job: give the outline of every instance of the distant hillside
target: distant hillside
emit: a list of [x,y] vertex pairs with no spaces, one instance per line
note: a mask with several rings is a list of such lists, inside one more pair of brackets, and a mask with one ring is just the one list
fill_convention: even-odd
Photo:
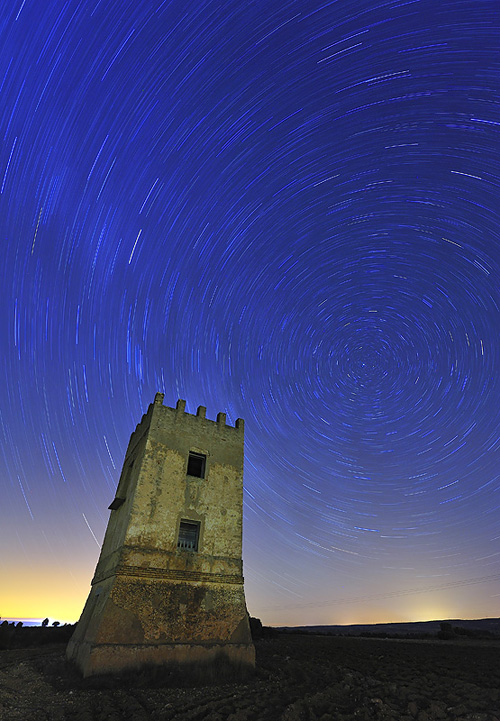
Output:
[[491,633],[500,636],[500,618],[475,619],[474,620],[460,619],[452,619],[407,623],[343,625],[324,625],[312,626],[280,627],[280,630],[325,634],[359,636],[367,634],[395,636],[416,635],[436,635],[440,630],[440,623],[452,624],[451,626],[486,634]]

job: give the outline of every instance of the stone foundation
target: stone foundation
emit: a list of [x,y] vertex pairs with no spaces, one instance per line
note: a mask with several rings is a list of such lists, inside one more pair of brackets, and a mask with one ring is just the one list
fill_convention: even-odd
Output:
[[216,644],[210,645],[176,644],[141,645],[109,644],[97,645],[84,642],[80,643],[69,643],[68,650],[68,658],[76,663],[84,677],[108,674],[115,674],[152,667],[163,667],[167,670],[173,670],[199,680],[216,680],[219,676],[243,679],[253,673],[255,662],[255,652],[253,644]]

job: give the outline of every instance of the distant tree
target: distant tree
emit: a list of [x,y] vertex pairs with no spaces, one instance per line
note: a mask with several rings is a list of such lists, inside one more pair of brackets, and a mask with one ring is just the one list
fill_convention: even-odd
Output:
[[58,621],[54,621],[52,624],[53,627],[58,627],[60,624],[60,622]]
[[16,628],[21,628],[23,626],[23,622],[21,621],[20,621],[16,624]]
[[41,626],[43,627],[47,627],[49,623],[49,619],[47,618],[46,618],[42,621]]
[[442,640],[449,640],[457,637],[451,624],[447,622],[440,622],[440,630],[437,635]]
[[249,621],[252,638],[254,640],[264,638],[269,639],[277,637],[279,634],[277,630],[271,627],[263,626],[261,620],[257,618],[249,616]]
[[252,639],[262,638],[262,624],[260,619],[250,616],[249,621]]

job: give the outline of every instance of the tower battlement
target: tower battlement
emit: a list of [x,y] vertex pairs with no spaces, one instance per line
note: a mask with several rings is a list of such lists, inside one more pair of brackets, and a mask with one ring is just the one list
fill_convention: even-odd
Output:
[[198,406],[196,414],[190,414],[185,410],[186,406],[186,401],[182,399],[178,400],[175,408],[163,405],[164,395],[163,393],[157,392],[152,406],[155,407],[159,406],[163,409],[167,411],[176,413],[176,418],[182,420],[186,417],[188,418],[197,418],[202,419],[210,423],[215,423],[224,427],[242,431],[244,430],[244,420],[240,418],[236,419],[235,426],[226,425],[226,413],[222,412],[218,413],[215,421],[206,418],[206,406]]
[[[195,414],[186,412],[186,401],[182,399],[177,400],[175,408],[163,405],[163,401],[165,397],[165,393],[156,393],[153,403],[150,403],[148,410],[144,414],[132,433],[130,437],[125,459],[133,452],[136,445],[149,428],[151,424],[154,413],[156,422],[184,423],[188,424],[192,421],[198,422],[202,421],[231,431],[238,431],[243,435],[245,431],[245,421],[241,418],[237,418],[234,426],[231,426],[226,423],[226,413],[221,412],[217,414],[217,419],[213,421],[206,417],[206,406],[198,406]],[[164,414],[168,414],[167,416],[163,415],[158,416],[158,412]],[[199,425],[194,427],[199,429]]]
[[222,655],[235,668],[247,669],[255,664],[244,597],[242,567],[242,512],[243,488],[244,422],[239,418],[234,426],[226,425],[226,413],[218,413],[215,421],[206,418],[206,407],[199,406],[196,414],[186,413],[184,400],[178,400],[175,408],[163,405],[164,394],[158,392],[131,436],[115,497],[109,507],[111,514],[88,600],[68,649],[68,656],[77,662],[85,675],[114,671],[147,663],[170,664],[211,663]]

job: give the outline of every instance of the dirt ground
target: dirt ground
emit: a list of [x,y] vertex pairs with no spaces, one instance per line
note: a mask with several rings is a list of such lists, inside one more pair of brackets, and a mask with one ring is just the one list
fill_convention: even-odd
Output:
[[197,688],[162,687],[159,680],[136,678],[134,683],[108,688],[96,682],[83,681],[65,661],[63,644],[0,651],[0,721],[168,721],[182,719],[193,721],[387,721],[431,721],[435,719],[469,721],[500,721],[500,642],[417,642],[282,634],[276,638],[256,642],[257,668],[255,676],[248,683],[206,686]]

